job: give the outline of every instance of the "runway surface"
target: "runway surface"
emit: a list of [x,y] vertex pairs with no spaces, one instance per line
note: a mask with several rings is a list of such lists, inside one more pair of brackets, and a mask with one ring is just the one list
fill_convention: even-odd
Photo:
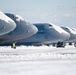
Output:
[[22,47],[17,47],[17,49],[11,49],[11,47],[1,47],[0,50],[0,60],[3,61],[44,61],[48,60],[46,61],[55,60],[75,60],[76,58],[76,48],[72,46],[67,46],[64,48],[59,48],[51,47],[43,46],[39,47],[29,46],[30,47],[24,46],[20,46]]
[[11,47],[0,47],[0,75],[76,75],[76,48],[72,46],[67,46],[64,48],[46,47],[48,46],[35,47],[33,46],[26,47],[28,46],[19,46],[21,47],[17,47],[17,49],[11,49]]

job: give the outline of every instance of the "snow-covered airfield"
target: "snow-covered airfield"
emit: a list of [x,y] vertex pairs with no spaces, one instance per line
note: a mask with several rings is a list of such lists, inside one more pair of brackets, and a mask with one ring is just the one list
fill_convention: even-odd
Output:
[[11,47],[0,47],[0,75],[76,75],[76,48],[73,46],[67,46],[64,48],[57,48],[50,46],[52,47],[42,46],[38,47],[30,46],[26,47],[28,46],[21,46],[17,47],[17,49],[11,49]]

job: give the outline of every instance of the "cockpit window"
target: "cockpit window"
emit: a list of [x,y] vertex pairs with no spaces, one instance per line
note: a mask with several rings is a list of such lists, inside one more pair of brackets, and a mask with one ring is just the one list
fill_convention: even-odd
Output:
[[49,28],[53,28],[53,25],[49,24],[48,28],[49,26]]
[[68,30],[70,29],[66,28],[64,29]]
[[73,32],[74,31],[76,30],[72,28]]
[[16,17],[14,18],[18,19],[18,17]]
[[50,27],[54,27],[50,24],[49,25]]
[[13,18],[15,18],[15,15],[12,15]]

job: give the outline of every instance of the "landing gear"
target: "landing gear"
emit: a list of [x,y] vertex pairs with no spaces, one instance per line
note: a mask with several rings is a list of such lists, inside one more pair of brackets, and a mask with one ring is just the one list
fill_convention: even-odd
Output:
[[16,49],[16,43],[14,43],[11,45],[11,49],[12,48]]
[[50,47],[50,44],[45,44],[45,45]]
[[70,45],[72,45],[71,41],[69,44]]
[[55,46],[58,44],[54,43],[52,45],[53,47],[57,47]]
[[63,42],[58,42],[56,47],[58,48],[59,47],[63,47],[64,48],[66,44]]
[[76,41],[74,44],[74,47],[76,47]]

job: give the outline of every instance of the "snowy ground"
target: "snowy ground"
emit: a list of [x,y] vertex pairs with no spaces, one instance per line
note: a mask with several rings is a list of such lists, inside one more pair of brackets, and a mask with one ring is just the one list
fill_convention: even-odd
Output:
[[17,47],[17,49],[11,49],[11,47],[0,47],[0,75],[76,75],[76,48],[72,46],[67,46],[64,48],[57,48],[44,46],[38,47],[28,46],[30,47],[23,46],[19,46],[21,47]]

